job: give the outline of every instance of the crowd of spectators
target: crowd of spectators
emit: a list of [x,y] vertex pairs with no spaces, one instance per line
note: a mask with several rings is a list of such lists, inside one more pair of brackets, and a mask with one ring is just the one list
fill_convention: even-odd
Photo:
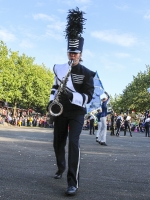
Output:
[[[1,111],[1,112],[0,113],[0,124],[3,125],[6,123],[9,125],[21,127],[21,126],[30,127],[40,127],[49,128],[53,128],[53,124],[50,124],[49,121],[50,120],[48,116],[34,115],[27,116],[21,115],[23,116],[12,117],[12,113],[6,113],[8,114],[6,115],[3,114],[7,114]],[[144,114],[136,115],[136,121],[135,118],[135,114],[133,113],[129,114],[131,115],[132,122],[131,123],[131,131],[141,132],[145,132],[144,122],[145,116]],[[89,130],[90,128],[90,120],[87,118],[85,118],[84,127],[83,125],[83,130]],[[108,115],[107,118],[106,122],[107,124],[107,130],[111,130],[111,115]],[[97,129],[97,121],[95,119],[94,125],[96,131]],[[121,126],[121,130],[124,130],[124,122]],[[5,111],[4,109],[3,111]],[[116,128],[115,129],[116,131]]]
[[23,126],[24,127],[36,127],[53,128],[53,125],[49,123],[50,121],[50,119],[48,115],[47,116],[45,115],[43,116],[39,113],[32,112],[34,111],[30,109],[28,113],[27,110],[20,110],[18,109],[14,117],[13,114],[13,110],[5,107],[0,107],[0,124],[3,125],[17,126],[19,127]]
[[52,125],[49,125],[49,121],[47,117],[48,116],[25,116],[17,117],[13,117],[9,115],[7,116],[0,116],[0,124],[8,123],[7,124],[9,125],[21,127],[21,126],[32,127],[37,127],[50,128],[48,127],[52,128]]

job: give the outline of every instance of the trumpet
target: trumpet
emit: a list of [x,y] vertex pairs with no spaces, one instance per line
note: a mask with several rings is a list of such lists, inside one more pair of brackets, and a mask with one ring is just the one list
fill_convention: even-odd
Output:
[[56,117],[62,114],[63,110],[63,106],[59,101],[61,94],[65,92],[67,83],[68,81],[68,79],[71,73],[71,68],[74,61],[72,60],[71,60],[68,62],[70,67],[65,77],[60,84],[58,88],[57,94],[56,95],[53,101],[50,105],[48,109],[50,114],[51,115],[55,117]]

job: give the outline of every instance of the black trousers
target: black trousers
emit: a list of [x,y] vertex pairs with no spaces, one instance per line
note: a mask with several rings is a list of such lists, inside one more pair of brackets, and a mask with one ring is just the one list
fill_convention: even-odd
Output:
[[68,167],[67,178],[68,186],[73,186],[77,188],[78,188],[79,182],[79,177],[80,157],[80,152],[79,139],[82,129],[84,121],[84,115],[74,115],[74,117],[72,113],[64,115],[65,114],[63,114],[55,118],[54,127],[54,139],[53,144],[56,157],[57,165],[59,171],[62,172],[64,171],[66,167],[65,150],[66,142],[68,136]]
[[94,119],[92,120],[90,120],[90,134],[94,134],[95,127],[94,126]]
[[149,137],[150,136],[149,131],[149,123],[146,122],[145,125],[145,136],[147,137],[148,136]]
[[132,135],[131,131],[130,124],[129,122],[125,122],[124,126],[125,124],[124,135],[125,137],[126,135],[127,128],[129,130],[130,134],[131,135]]
[[111,129],[110,127],[111,132],[110,135],[115,135],[114,131],[115,133],[115,130],[114,123],[111,123]]
[[116,127],[117,127],[116,131],[116,135],[119,135],[120,134],[121,124],[122,123],[116,123]]

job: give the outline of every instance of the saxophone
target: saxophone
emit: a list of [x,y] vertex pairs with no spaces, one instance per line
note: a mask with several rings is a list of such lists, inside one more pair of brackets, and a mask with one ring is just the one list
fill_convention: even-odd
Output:
[[[70,68],[69,69],[65,77],[60,84],[58,88],[57,94],[56,95],[53,101],[50,105],[49,107],[49,111],[50,115],[54,116],[55,117],[56,117],[62,114],[63,110],[63,106],[59,101],[61,94],[65,92],[67,83],[68,81],[68,79],[71,73],[71,69],[73,62],[73,60],[70,60],[69,63]],[[59,110],[58,112],[54,112],[53,109],[55,107],[57,107],[57,110]]]

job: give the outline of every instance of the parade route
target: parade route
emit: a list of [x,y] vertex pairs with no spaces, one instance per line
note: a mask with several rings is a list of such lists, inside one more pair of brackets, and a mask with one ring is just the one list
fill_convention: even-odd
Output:
[[[66,175],[67,171],[64,172],[62,179],[58,180],[54,179],[53,177],[57,169],[53,147],[53,129],[47,128],[40,128],[6,127],[1,126],[0,129],[0,200],[64,200],[68,199],[79,200],[150,200],[150,137],[145,137],[145,133],[133,132],[133,138],[127,131],[127,136],[124,136],[122,131],[120,137],[110,136],[110,132],[107,132],[107,142],[108,146],[99,145],[95,140],[95,135],[89,135],[89,131],[82,131],[80,139],[81,156],[80,175],[80,185],[77,195],[73,197],[67,197],[64,193],[67,187]],[[67,147],[66,149],[66,157],[67,155]]]

